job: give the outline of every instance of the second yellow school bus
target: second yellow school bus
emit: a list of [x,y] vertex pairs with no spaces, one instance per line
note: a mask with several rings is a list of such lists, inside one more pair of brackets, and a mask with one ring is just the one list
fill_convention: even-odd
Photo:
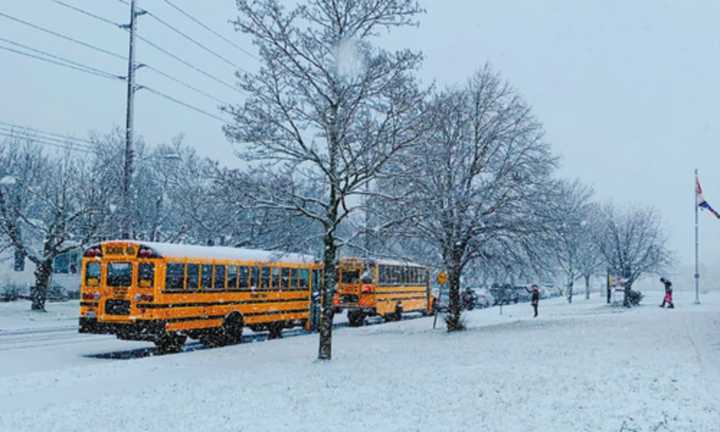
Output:
[[428,268],[415,263],[384,259],[349,258],[341,258],[338,263],[337,288],[333,300],[333,306],[336,312],[347,310],[349,325],[358,326],[363,324],[365,317],[378,315],[388,320],[400,320],[404,312],[420,312],[424,314],[432,313],[433,299],[430,289]]
[[306,325],[309,319],[311,295],[314,285],[318,284],[321,267],[311,256],[270,251],[119,240],[100,243],[89,248],[84,253],[81,276],[80,333],[114,334],[120,339],[153,341],[162,352],[179,351],[188,337],[197,338],[209,346],[240,341],[244,326],[257,331],[268,330],[271,337],[278,337],[283,328]]

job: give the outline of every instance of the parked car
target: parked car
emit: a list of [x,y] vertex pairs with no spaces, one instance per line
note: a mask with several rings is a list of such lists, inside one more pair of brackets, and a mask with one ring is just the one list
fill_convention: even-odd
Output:
[[[467,288],[460,291],[460,298],[463,310],[472,310],[476,308],[481,308],[489,306],[489,299],[485,296],[479,295],[474,289]],[[442,312],[446,312],[449,306],[449,293],[447,289],[443,289],[442,291],[436,289],[432,292],[435,299],[435,306],[438,311]]]
[[493,305],[504,305],[514,303],[518,303],[520,298],[520,292],[512,286],[508,284],[501,285],[497,284],[493,284],[490,289],[490,293],[491,293],[494,300]]
[[561,292],[560,289],[551,285],[542,285],[541,288],[541,293],[545,292],[546,297],[542,297],[545,298],[552,298],[556,297],[561,296]]
[[477,293],[473,289],[465,288],[460,294],[462,306],[463,310],[473,310],[477,306],[479,302]]
[[475,288],[474,290],[476,293],[478,298],[477,307],[482,308],[491,307],[494,303],[494,299],[488,288]]
[[531,297],[531,294],[529,286],[516,286],[512,288],[517,292],[518,300],[520,302],[529,302]]

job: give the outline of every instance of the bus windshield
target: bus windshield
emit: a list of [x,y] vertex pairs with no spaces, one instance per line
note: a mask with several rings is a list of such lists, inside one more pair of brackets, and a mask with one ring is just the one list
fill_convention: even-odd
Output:
[[356,270],[354,271],[343,270],[342,273],[342,283],[357,283],[359,282],[360,272]]

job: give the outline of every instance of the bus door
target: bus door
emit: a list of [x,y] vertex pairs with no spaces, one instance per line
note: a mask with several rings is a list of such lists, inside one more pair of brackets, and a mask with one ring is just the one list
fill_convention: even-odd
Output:
[[104,300],[104,315],[119,316],[130,315],[131,295],[134,295],[131,291],[133,284],[135,270],[133,261],[126,259],[119,259],[115,260],[107,261],[105,275],[105,284],[107,296]]

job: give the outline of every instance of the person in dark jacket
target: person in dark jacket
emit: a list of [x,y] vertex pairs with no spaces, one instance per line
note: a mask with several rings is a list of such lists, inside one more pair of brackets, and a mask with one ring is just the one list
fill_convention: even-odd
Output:
[[664,296],[663,301],[659,306],[664,308],[667,303],[668,308],[674,308],[672,297],[672,282],[667,279],[661,277],[660,281],[664,286],[665,292]]
[[533,284],[530,289],[525,288],[531,295],[531,304],[533,308],[534,313],[533,317],[537,317],[538,315],[538,308],[540,296],[539,287],[535,284]]

